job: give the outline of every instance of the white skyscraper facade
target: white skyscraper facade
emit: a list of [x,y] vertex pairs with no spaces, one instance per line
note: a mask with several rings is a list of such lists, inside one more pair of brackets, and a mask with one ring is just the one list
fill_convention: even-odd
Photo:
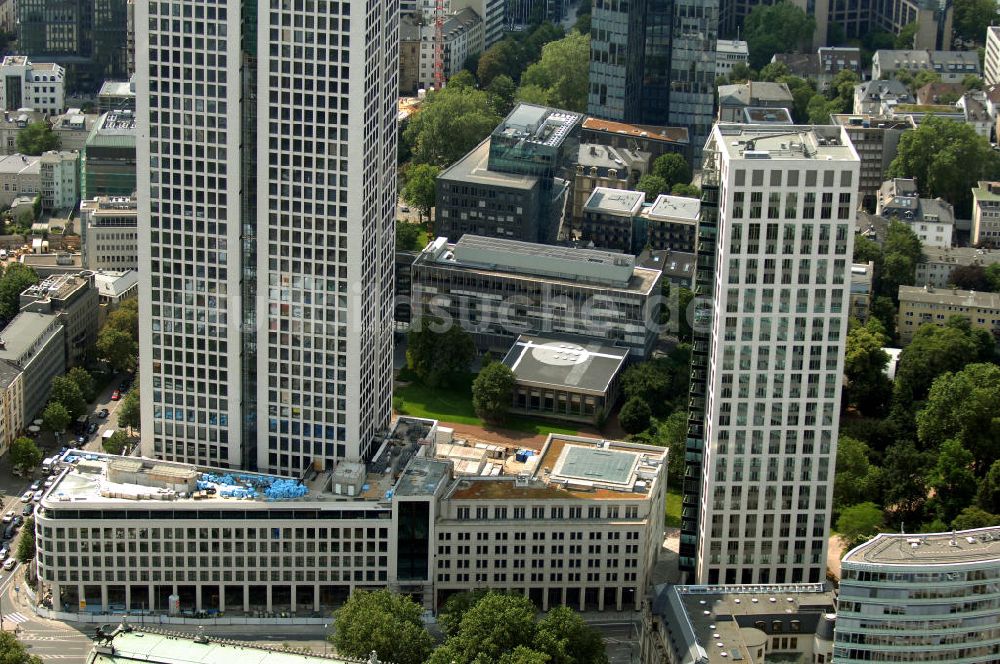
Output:
[[393,219],[396,195],[396,122],[399,2],[395,1],[273,0],[269,3],[169,1],[137,4],[137,50],[137,87],[141,293],[140,359],[143,454],[171,460],[294,473],[309,465],[327,467],[337,459],[365,459],[390,416]]
[[759,584],[817,582],[824,580],[840,402],[840,390],[849,305],[850,269],[860,159],[841,127],[777,127],[716,124],[706,147],[704,169],[719,184],[714,293],[706,383],[695,583]]

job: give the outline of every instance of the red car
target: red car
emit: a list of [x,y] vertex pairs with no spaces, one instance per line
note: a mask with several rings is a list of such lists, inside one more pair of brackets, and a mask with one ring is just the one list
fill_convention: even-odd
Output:
[[111,400],[113,401],[117,401],[119,400],[121,396],[120,392],[117,388],[116,390],[114,390],[111,396]]

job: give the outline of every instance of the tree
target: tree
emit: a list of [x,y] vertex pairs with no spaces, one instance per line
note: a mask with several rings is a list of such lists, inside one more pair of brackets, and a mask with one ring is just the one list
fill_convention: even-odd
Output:
[[880,322],[873,318],[863,326],[856,326],[849,330],[846,340],[844,374],[847,381],[847,401],[865,415],[878,415],[884,411],[893,385],[884,371],[890,359],[888,355],[883,349],[888,341]]
[[72,368],[67,372],[66,376],[76,383],[79,388],[84,399],[88,402],[92,401],[96,395],[96,386],[93,378],[89,372],[82,367],[77,366]]
[[572,32],[563,38],[546,44],[542,49],[541,59],[528,67],[521,79],[521,88],[517,97],[522,100],[521,90],[533,88],[537,88],[544,91],[544,101],[548,106],[585,113],[587,104],[590,46],[589,35]]
[[42,660],[38,656],[30,655],[23,644],[17,639],[13,632],[4,631],[0,631],[0,664],[42,664]]
[[468,87],[473,88],[477,85],[475,76],[468,70],[462,69],[447,80],[447,85],[455,87]]
[[955,34],[965,40],[970,40],[980,44],[985,43],[987,28],[992,25],[997,23],[997,7],[994,0],[955,0],[953,6],[953,24]]
[[122,400],[117,410],[119,426],[124,427],[131,432],[132,429],[141,430],[141,415],[139,393],[139,389],[137,388],[128,392]]
[[512,370],[502,362],[494,362],[482,368],[472,383],[472,399],[474,408],[477,415],[486,421],[492,423],[502,423],[511,404],[516,378]]
[[861,544],[880,532],[884,519],[884,515],[882,511],[875,503],[868,501],[843,509],[836,525],[837,530],[847,543],[850,549]]
[[680,406],[686,399],[690,382],[690,346],[681,343],[665,358],[656,358],[629,366],[622,375],[622,392],[626,401],[637,398],[647,404],[655,416],[666,416]]
[[815,19],[790,2],[783,0],[771,5],[756,5],[746,19],[745,26],[749,52],[749,63],[752,68],[759,70],[770,62],[775,53],[793,51],[799,51],[803,45],[811,43],[815,27]]
[[760,69],[758,77],[759,81],[776,82],[791,75],[789,68],[784,62],[770,62]]
[[916,522],[921,514],[927,499],[928,489],[926,482],[926,469],[934,463],[933,454],[921,452],[909,441],[902,441],[889,446],[885,452],[881,468],[883,503],[896,520],[903,520],[909,522]]
[[425,245],[426,234],[423,229],[419,224],[407,222],[402,220],[397,220],[395,226],[395,247],[396,251],[421,251]]
[[52,379],[51,384],[49,397],[50,403],[60,403],[68,412],[72,421],[86,413],[87,404],[80,389],[79,385],[67,376],[58,376]]
[[986,269],[986,274],[989,284],[988,290],[994,292],[1000,292],[1000,263],[996,263],[989,265]]
[[579,614],[566,606],[558,606],[551,609],[538,623],[533,646],[534,650],[547,655],[551,664],[607,664],[608,660],[603,639],[600,632],[583,621]]
[[890,342],[895,338],[895,332],[897,317],[897,308],[892,298],[884,296],[876,296],[873,300],[869,312],[870,318],[877,320],[880,324]]
[[979,507],[989,512],[996,514],[1000,514],[1000,460],[995,460],[980,483],[978,488],[976,500]]
[[424,627],[421,619],[422,607],[407,596],[394,594],[386,589],[373,592],[356,590],[347,601],[334,615],[334,630],[330,640],[340,655],[356,658],[366,658],[372,650],[377,652],[381,660],[402,664],[423,664],[430,653],[433,645],[433,639]]
[[472,591],[460,592],[449,596],[439,611],[438,622],[446,636],[452,636],[458,633],[462,619],[467,611],[477,604],[486,594],[486,590],[474,590]]
[[870,462],[871,451],[866,444],[852,437],[841,435],[838,442],[835,468],[833,502],[834,509],[839,510],[844,507],[857,504],[874,497],[878,493],[879,469]]
[[482,54],[478,63],[477,76],[482,86],[488,87],[496,77],[504,75],[515,81],[519,79],[523,69],[523,53],[521,47],[514,38],[510,37],[494,44]]
[[663,179],[666,184],[665,188],[671,188],[677,184],[690,184],[692,176],[690,167],[682,155],[675,153],[667,153],[660,156],[654,161],[652,171],[654,175]]
[[754,70],[744,63],[736,63],[731,69],[727,77],[729,84],[741,83],[749,81],[758,80],[759,78],[758,74]]
[[459,377],[467,373],[476,351],[472,338],[460,325],[457,321],[430,321],[421,320],[409,330],[406,354],[408,366],[423,383],[431,387],[439,386],[449,379]]
[[[950,371],[958,371],[971,362],[977,361],[979,350],[976,342],[972,337],[961,330],[950,326],[941,327],[931,324],[925,324],[918,328],[910,343],[901,353],[897,364],[894,385],[893,402],[908,405],[926,398],[933,382],[940,375]],[[939,442],[950,436],[943,436],[937,439]]]
[[34,518],[29,516],[25,521],[22,527],[16,551],[16,558],[21,563],[26,563],[35,557],[36,549]]
[[960,83],[968,90],[982,90],[985,86],[983,79],[973,74],[966,74]]
[[42,418],[47,429],[51,431],[60,433],[65,432],[72,420],[69,412],[62,403],[55,401],[50,401],[43,412]]
[[43,457],[43,453],[32,438],[23,437],[19,437],[11,443],[9,454],[11,459],[11,463],[13,467],[27,470],[35,467],[40,463]]
[[894,41],[894,48],[906,50],[914,48],[915,38],[919,27],[916,22],[911,22],[901,28]]
[[944,373],[935,378],[929,392],[925,407],[917,415],[917,430],[920,441],[927,448],[942,446],[948,441],[954,440],[958,446],[969,452],[978,476],[985,475],[993,461],[1000,456],[1000,367],[991,363],[969,364],[956,373]]
[[911,86],[915,91],[929,84],[940,82],[941,78],[940,74],[934,71],[927,69],[920,69],[913,76]]
[[648,429],[632,436],[632,440],[638,443],[668,448],[668,486],[681,486],[685,471],[685,454],[688,414],[686,410],[680,409],[662,419],[653,418]]
[[692,321],[689,315],[688,310],[694,297],[693,291],[684,287],[678,288],[678,336],[681,341],[686,342],[690,342],[693,337],[693,330],[691,326]]
[[976,506],[969,506],[962,510],[955,518],[952,522],[952,528],[956,530],[966,530],[989,527],[1000,525],[1000,515],[990,513]]
[[20,294],[30,286],[39,283],[39,277],[34,270],[19,263],[13,263],[7,265],[0,280],[0,320],[9,321],[20,311]]
[[102,440],[102,446],[105,452],[115,455],[120,455],[128,444],[128,437],[123,430],[119,429],[113,432],[111,436]]
[[641,177],[636,186],[636,190],[644,193],[647,202],[653,202],[659,195],[668,191],[667,182],[662,178],[653,174],[646,174]]
[[793,99],[792,116],[798,122],[805,122],[808,118],[808,106],[817,91],[815,81],[803,79],[795,76],[786,76],[779,78],[777,82],[785,83],[792,95]]
[[927,197],[940,197],[952,204],[957,218],[971,218],[971,190],[979,180],[993,180],[1000,172],[1000,153],[992,150],[987,139],[977,134],[971,125],[943,119],[930,114],[915,131],[904,132],[900,139],[896,156],[886,173],[888,177],[915,178],[921,195]]
[[674,196],[687,197],[701,199],[701,190],[697,187],[690,184],[677,183],[672,186],[670,193]]
[[100,357],[108,362],[116,372],[131,371],[135,368],[138,350],[138,345],[131,335],[116,329],[105,326],[99,333],[96,346]]
[[489,93],[471,88],[456,87],[433,92],[428,95],[422,106],[421,111],[411,118],[404,132],[404,138],[412,147],[413,159],[416,163],[431,164],[443,167],[448,166],[462,157],[489,135],[501,119],[491,108]]
[[436,204],[436,180],[441,169],[433,164],[417,164],[407,169],[402,196],[407,203],[417,209],[422,219],[430,219],[431,210]]
[[486,88],[491,97],[491,105],[496,114],[501,117],[508,115],[514,106],[517,89],[517,87],[511,77],[504,74],[495,77]]
[[134,297],[123,301],[119,304],[118,308],[109,314],[103,329],[113,329],[131,335],[134,339],[138,340],[138,301]]
[[37,156],[47,151],[58,150],[60,146],[60,139],[52,130],[48,123],[42,121],[29,124],[17,134],[17,147],[19,152],[23,154]]
[[949,277],[949,283],[957,288],[965,290],[986,291],[990,291],[991,283],[984,268],[979,265],[961,265],[954,268]]
[[969,506],[975,496],[977,488],[976,478],[972,471],[973,455],[957,440],[952,439],[944,442],[938,450],[937,461],[928,478],[928,484],[934,489],[942,520],[949,522],[957,516],[960,511]]
[[622,407],[619,414],[619,422],[625,432],[631,434],[637,434],[649,428],[650,424],[651,413],[649,405],[643,400],[637,397],[632,397]]
[[482,662],[498,661],[503,654],[514,650],[520,646],[532,648],[536,631],[535,617],[536,609],[529,599],[523,595],[509,595],[490,591],[463,615],[458,634],[447,640],[446,644],[459,664],[471,663],[475,660]]

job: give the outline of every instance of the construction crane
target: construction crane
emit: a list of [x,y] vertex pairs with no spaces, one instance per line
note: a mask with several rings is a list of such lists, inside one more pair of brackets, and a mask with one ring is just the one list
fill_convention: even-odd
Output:
[[444,7],[444,0],[436,0],[434,19],[434,26],[435,28],[433,50],[433,58],[434,80],[435,90],[441,90],[444,85],[444,37],[443,32],[445,8]]

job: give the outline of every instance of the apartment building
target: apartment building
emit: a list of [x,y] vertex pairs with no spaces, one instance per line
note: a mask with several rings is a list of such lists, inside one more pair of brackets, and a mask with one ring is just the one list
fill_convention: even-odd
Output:
[[583,205],[583,217],[580,227],[580,239],[584,246],[593,248],[615,250],[635,254],[643,248],[634,246],[633,220],[639,213],[645,201],[645,194],[640,191],[629,191],[596,187]]
[[65,344],[65,364],[67,368],[85,364],[89,354],[96,345],[99,317],[98,293],[93,282],[93,275],[82,273],[87,276],[67,274],[49,276],[24,290],[19,296],[20,311],[54,315],[64,327],[63,339]]
[[740,65],[747,65],[749,58],[748,45],[746,41],[738,40],[732,40],[718,39],[716,45],[716,77],[728,76],[735,66]]
[[904,345],[909,343],[920,326],[928,323],[943,327],[952,316],[959,316],[969,320],[973,329],[983,329],[994,335],[1000,334],[1000,294],[944,288],[940,289],[930,286],[899,286],[899,305],[897,317],[897,327],[900,343]]
[[129,80],[119,81],[108,80],[103,82],[98,94],[99,112],[102,114],[117,110],[124,110],[135,111],[135,79],[133,75]]
[[637,240],[634,244],[642,248],[648,246],[655,250],[668,250],[674,252],[694,253],[696,246],[696,232],[701,211],[701,203],[700,199],[662,194],[649,205],[643,207],[635,221]]
[[[453,593],[481,588],[526,594],[542,609],[559,604],[590,610],[638,608],[662,542],[666,452],[663,448],[567,436],[550,436],[542,448],[523,461],[501,446],[491,446],[491,458],[479,465],[460,462],[478,448],[462,446],[432,421],[400,418],[367,464],[345,461],[298,479],[136,458],[95,455],[85,461],[71,452],[64,456],[58,480],[42,501],[36,518],[38,577],[57,610],[134,611],[166,612],[171,595],[182,610],[216,610],[239,616],[255,610],[309,613],[336,607],[358,589],[387,588],[412,595],[428,609],[436,609]],[[491,468],[487,474],[464,474],[472,465]]]
[[[418,88],[429,89],[435,85],[435,24],[432,18],[412,14],[402,16],[400,20],[401,43],[400,66],[401,75],[400,90],[414,94]],[[463,69],[468,57],[482,53],[484,49],[484,31],[482,19],[473,9],[468,7],[446,15],[443,20],[442,75],[446,81]],[[415,79],[403,75],[408,72],[415,72]],[[406,48],[414,41],[417,48]]]
[[951,275],[955,268],[962,266],[977,266],[985,268],[1000,261],[1000,252],[993,251],[989,248],[957,247],[942,248],[925,246],[922,250],[922,255],[915,268],[915,284],[919,286],[928,285],[937,288],[946,288],[951,282]]
[[972,188],[973,202],[973,222],[971,236],[971,243],[977,246],[1000,247],[1000,182],[980,181],[977,187]]
[[983,76],[976,51],[922,50],[877,50],[872,58],[872,79],[893,78],[901,71],[913,75],[922,70],[932,71],[940,75],[942,82],[961,82],[966,75]]
[[780,661],[824,663],[831,661],[834,632],[836,593],[824,583],[810,584],[752,585],[678,585],[662,584],[654,587],[650,599],[643,604],[639,662],[643,664],[706,664],[710,662],[742,661],[751,664]]
[[29,109],[21,109],[15,112],[4,112],[3,117],[0,121],[0,154],[9,155],[18,153],[17,138],[21,131],[30,124],[43,120],[43,114]]
[[[717,124],[706,148],[706,186],[719,182],[717,227],[709,218],[705,231],[717,246],[714,300],[710,313],[695,311],[695,325],[707,323],[710,333],[707,348],[697,338],[694,353],[707,353],[707,371],[693,365],[691,422],[688,446],[703,449],[701,461],[691,455],[688,473],[700,473],[700,494],[685,491],[685,505],[697,508],[697,524],[688,516],[681,533],[698,532],[693,579],[704,584],[820,583],[825,577],[827,548],[841,390],[843,355],[849,309],[850,266],[860,161],[842,127],[782,127]],[[702,420],[697,420],[694,406],[705,408]],[[701,211],[715,201],[707,193]]]
[[886,102],[912,103],[914,99],[907,86],[898,80],[892,79],[884,80],[874,79],[870,81],[859,83],[855,88],[852,112],[854,116],[863,116],[882,117],[883,109]]
[[132,196],[100,196],[89,200],[83,200],[80,205],[80,224],[81,246],[84,264],[88,270],[138,270],[138,200]]
[[985,663],[997,661],[1000,656],[1000,600],[996,591],[1000,573],[1000,529],[994,527],[946,533],[897,534],[883,533],[848,552],[842,559],[833,656],[834,664],[880,661]]
[[65,70],[59,65],[52,63],[32,63],[26,55],[7,55],[0,62],[0,78],[4,82],[0,89],[0,104],[4,111],[16,111],[22,108],[30,108],[46,115],[56,115],[65,112]]
[[40,190],[42,209],[46,211],[61,211],[69,215],[76,206],[80,197],[79,162],[79,154],[75,152],[57,151],[50,151],[42,154],[39,163],[39,170]]
[[628,349],[636,358],[647,358],[655,342],[661,304],[658,300],[660,271],[637,266],[634,255],[561,247],[466,235],[457,243],[449,244],[446,238],[437,238],[423,250],[412,266],[412,303],[414,320],[446,317],[468,330],[480,349],[506,353],[519,334],[567,334]]
[[911,117],[892,119],[866,114],[834,114],[830,116],[833,123],[845,127],[861,161],[861,172],[859,186],[863,206],[870,211],[875,211],[877,197],[888,169],[897,154],[899,141],[904,132],[917,128]]
[[984,70],[983,74],[985,86],[989,87],[1000,84],[1000,26],[991,26],[987,28],[984,61]]
[[596,188],[626,190],[633,189],[640,179],[650,168],[649,154],[625,148],[617,148],[596,144],[580,143],[570,197],[569,225],[576,227],[583,216],[583,207]]
[[10,206],[14,199],[23,196],[34,198],[40,193],[41,183],[41,175],[40,156],[29,156],[17,153],[0,158],[0,208],[6,208]]
[[31,421],[41,412],[47,401],[52,378],[64,374],[66,370],[65,351],[65,331],[63,323],[57,315],[25,311],[17,314],[0,332],[0,359],[17,368],[22,374],[21,406],[23,415],[21,422]]
[[862,62],[860,49],[856,47],[832,47],[824,46],[817,49],[815,53],[780,53],[773,56],[771,62],[784,64],[792,75],[807,79],[815,80],[819,90],[823,91],[827,90],[834,77],[842,71],[852,71],[862,78]]
[[72,151],[82,152],[91,132],[97,124],[100,118],[99,114],[83,113],[81,109],[71,108],[61,115],[49,118],[53,133],[59,138],[61,150]]
[[11,444],[25,428],[23,395],[24,389],[23,372],[15,365],[5,360],[0,363],[0,458],[8,452]]
[[876,203],[876,214],[887,219],[899,221],[910,227],[918,237],[924,246],[948,247],[952,245],[955,222],[954,207],[939,197],[934,199],[920,198],[915,179],[894,178],[883,183],[880,189]]
[[774,109],[783,108],[790,113],[793,107],[793,98],[790,91],[785,83],[765,82],[748,82],[744,83],[718,86],[718,119],[722,122],[742,122],[744,118],[744,110],[748,108],[767,108]]
[[[143,427],[141,449],[146,456],[234,468],[256,468],[291,473],[345,459],[366,460],[375,452],[376,432],[388,425],[391,414],[394,216],[397,203],[398,5],[386,0],[359,3],[287,4],[267,11],[233,0],[212,4],[171,1],[135,4],[136,58],[137,139],[140,289],[140,366]],[[192,68],[177,65],[190,59],[205,64]],[[200,37],[190,44],[193,23],[197,23]],[[313,25],[304,33],[287,25]]]
[[673,127],[631,124],[616,122],[594,117],[587,117],[581,125],[580,140],[582,144],[596,144],[618,149],[629,150],[636,153],[647,153],[650,165],[665,153],[678,153],[690,160],[691,144],[689,130],[684,127]]

